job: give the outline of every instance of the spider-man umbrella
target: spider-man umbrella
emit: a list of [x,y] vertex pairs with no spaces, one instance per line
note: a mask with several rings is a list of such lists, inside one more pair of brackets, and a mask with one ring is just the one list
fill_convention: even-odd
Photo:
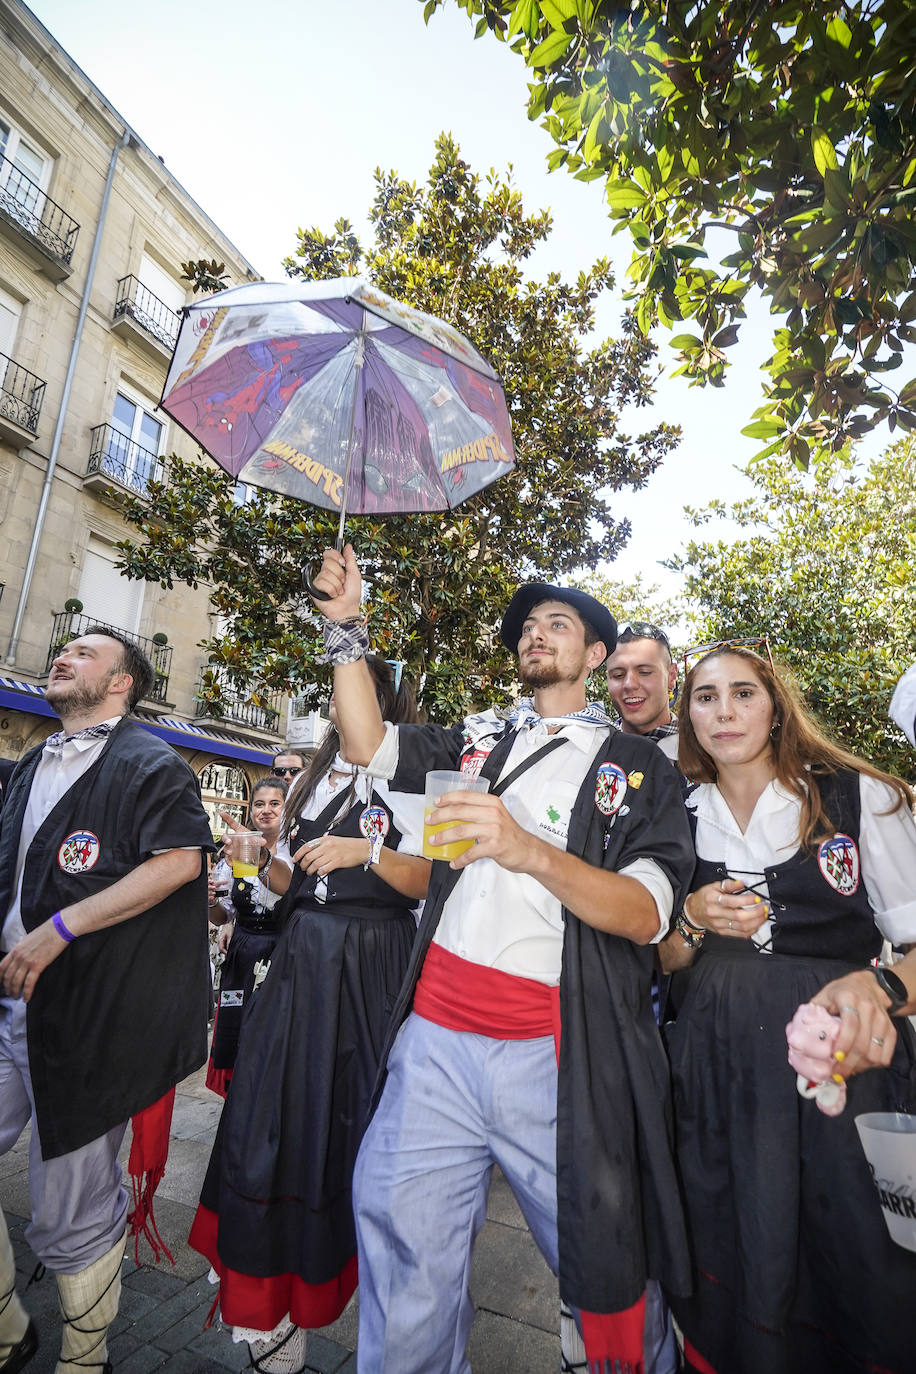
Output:
[[459,503],[511,469],[514,453],[509,416],[500,379],[480,354],[452,326],[398,302],[358,277],[311,283],[259,283],[233,288],[187,306],[160,404],[233,477],[340,513],[338,545],[342,544],[345,513],[402,513],[443,510]]

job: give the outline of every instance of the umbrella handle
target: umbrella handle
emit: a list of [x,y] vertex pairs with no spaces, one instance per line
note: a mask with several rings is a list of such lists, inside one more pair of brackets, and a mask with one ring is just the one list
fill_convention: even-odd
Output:
[[[320,601],[327,601],[331,599],[331,595],[316,587],[311,578],[309,568],[303,567],[301,571],[302,584],[305,591],[314,599]],[[344,540],[340,531],[335,541],[335,547],[338,552],[343,552]]]
[[308,594],[312,598],[319,601],[327,601],[331,599],[330,594],[316,587],[311,578],[308,568],[303,567],[301,575],[303,588]]

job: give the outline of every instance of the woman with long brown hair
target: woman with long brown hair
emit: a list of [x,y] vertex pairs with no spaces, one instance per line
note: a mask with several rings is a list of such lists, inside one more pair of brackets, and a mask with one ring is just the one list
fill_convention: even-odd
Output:
[[[892,1243],[853,1123],[860,1112],[913,1108],[914,1071],[906,1013],[916,1009],[916,951],[889,970],[874,968],[884,937],[896,944],[916,943],[916,835],[909,787],[828,741],[793,691],[761,656],[735,644],[723,644],[705,655],[688,673],[679,704],[679,767],[696,785],[687,798],[699,858],[692,891],[661,953],[667,969],[689,968],[669,1042],[674,1078],[677,1140],[696,1267],[694,1297],[671,1302],[685,1338],[687,1369],[699,1374],[909,1374],[916,1358],[916,1256]],[[786,1027],[799,1005],[814,1001],[840,1020],[833,1065],[838,1078],[849,1078],[846,1110],[831,1118],[800,1096],[787,1058]]]
[[[220,1308],[236,1338],[249,1340],[254,1368],[264,1371],[304,1371],[304,1329],[335,1321],[356,1287],[356,1247],[351,1198],[352,1176],[389,1016],[405,973],[416,929],[415,911],[426,892],[430,863],[418,856],[421,845],[423,799],[392,792],[385,782],[362,775],[346,760],[332,705],[332,725],[315,757],[289,793],[281,836],[288,842],[294,867],[272,862],[264,877],[285,893],[285,924],[266,977],[246,1013],[234,1074],[191,1235],[191,1244],[209,1259],[220,1278]],[[383,717],[396,723],[414,723],[418,718],[413,693],[403,684],[396,690],[393,668],[382,658],[367,658]]]

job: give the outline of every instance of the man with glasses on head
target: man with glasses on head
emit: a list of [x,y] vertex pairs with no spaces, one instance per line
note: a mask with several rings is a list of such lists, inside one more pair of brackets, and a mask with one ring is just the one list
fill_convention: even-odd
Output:
[[297,751],[285,751],[275,756],[270,772],[275,777],[284,779],[291,783],[293,779],[301,773],[305,766],[305,757]]
[[638,734],[654,740],[665,755],[674,760],[677,754],[677,723],[670,710],[677,674],[668,639],[663,631],[651,623],[634,621],[618,635],[617,648],[608,658],[605,664],[609,695],[620,716],[620,727],[625,734]]

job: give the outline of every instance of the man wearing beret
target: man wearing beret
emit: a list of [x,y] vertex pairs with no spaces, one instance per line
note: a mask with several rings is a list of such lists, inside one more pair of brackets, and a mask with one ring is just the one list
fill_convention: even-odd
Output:
[[349,757],[401,790],[423,792],[427,769],[453,769],[490,780],[489,793],[447,792],[431,816],[440,844],[469,839],[473,845],[450,862],[436,861],[411,966],[393,1014],[378,1105],[363,1142],[354,1180],[360,1275],[359,1370],[364,1374],[469,1374],[465,1348],[473,1314],[467,1283],[472,1245],[485,1216],[491,1168],[498,1162],[568,1303],[578,1314],[591,1367],[642,1371],[647,1283],[655,1279],[684,1292],[690,1267],[673,1161],[667,1065],[651,1006],[652,945],[664,935],[694,864],[676,773],[650,741],[620,732],[586,696],[587,679],[615,646],[616,624],[604,605],[582,591],[536,583],[519,586],[502,620],[501,640],[518,657],[520,681],[531,692],[509,717],[487,710],[456,727],[383,725],[364,661],[369,642],[360,615],[361,577],[350,546],[342,553],[328,550],[317,579],[338,719]]

